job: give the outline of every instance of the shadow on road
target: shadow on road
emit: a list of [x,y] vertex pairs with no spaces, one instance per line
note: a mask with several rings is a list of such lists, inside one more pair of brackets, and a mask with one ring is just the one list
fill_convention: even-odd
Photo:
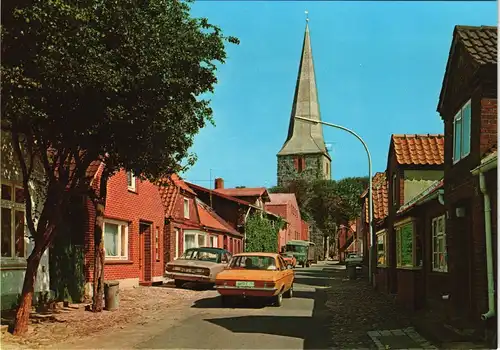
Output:
[[315,299],[313,312],[311,317],[293,316],[278,316],[256,315],[233,317],[204,319],[206,321],[224,328],[234,333],[255,333],[276,335],[304,339],[304,349],[320,349],[331,348],[332,340],[329,335],[326,319],[327,315],[325,303],[326,303],[326,293],[322,290],[318,290],[313,294]]
[[[263,301],[256,298],[254,299],[245,299],[236,299],[233,303],[230,308],[241,308],[256,309],[260,309],[270,305],[270,302]],[[219,295],[215,297],[205,298],[195,301],[191,308],[203,308],[207,309],[216,308],[223,308],[221,303],[221,299]]]

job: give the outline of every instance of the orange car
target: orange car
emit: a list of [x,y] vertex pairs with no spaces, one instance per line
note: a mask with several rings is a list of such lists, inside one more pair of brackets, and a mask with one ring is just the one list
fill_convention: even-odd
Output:
[[223,305],[228,305],[230,300],[235,297],[250,297],[269,298],[273,300],[274,305],[281,306],[283,297],[291,298],[293,294],[294,271],[286,267],[287,265],[281,256],[276,253],[242,253],[234,255],[228,267],[216,275],[216,288],[220,295]]

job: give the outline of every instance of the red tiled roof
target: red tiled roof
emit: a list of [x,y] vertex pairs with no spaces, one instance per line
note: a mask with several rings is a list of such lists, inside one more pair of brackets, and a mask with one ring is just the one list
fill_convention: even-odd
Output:
[[[379,182],[381,179],[385,179],[385,173],[383,172],[378,172],[373,176],[372,181],[372,185]],[[365,197],[368,193],[369,188],[367,187],[360,196],[361,198]]]
[[217,192],[201,186],[186,182],[187,185],[196,191],[196,190],[208,193],[212,192],[212,194],[225,199],[244,205],[247,206],[251,205],[247,202],[242,200],[235,197],[230,196],[223,193]]
[[397,162],[402,165],[440,165],[444,163],[444,135],[440,134],[425,134],[423,135],[408,134],[404,135],[392,135],[392,142],[396,156]]
[[[377,173],[374,177],[372,182],[373,190],[372,196],[373,200],[373,215],[375,220],[382,220],[388,216],[388,184],[385,173]],[[366,222],[369,222],[369,211],[368,198],[365,198],[365,214]]]
[[196,194],[177,174],[173,174],[158,181],[158,185],[160,193],[165,209],[167,217],[171,215],[172,211],[181,189],[196,196]]
[[197,199],[197,204],[200,221],[200,223],[202,226],[224,232],[230,233],[236,235],[241,235],[241,233],[239,232],[214,212],[213,209],[201,201]]
[[269,198],[269,195],[265,187],[260,187],[256,188],[222,188],[216,189],[213,191],[220,193],[230,196],[235,197],[260,197],[260,196]]
[[296,198],[294,193],[273,193],[269,194],[271,202],[267,204],[269,205],[278,205],[292,203],[296,202]]

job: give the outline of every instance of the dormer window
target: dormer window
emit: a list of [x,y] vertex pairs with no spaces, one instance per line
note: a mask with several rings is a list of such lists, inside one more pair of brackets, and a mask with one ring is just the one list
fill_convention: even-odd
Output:
[[131,191],[135,192],[136,190],[136,178],[132,171],[127,171],[127,186],[129,191]]
[[471,125],[471,101],[469,100],[458,112],[454,117],[453,126],[453,163],[456,163],[470,154]]
[[188,198],[184,198],[184,218],[190,219],[189,218],[189,200]]

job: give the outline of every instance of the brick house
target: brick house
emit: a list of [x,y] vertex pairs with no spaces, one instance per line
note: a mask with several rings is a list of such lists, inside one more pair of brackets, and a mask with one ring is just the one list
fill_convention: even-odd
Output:
[[[376,255],[375,262],[377,266],[375,273],[374,285],[380,290],[384,292],[388,292],[388,274],[386,273],[387,259],[387,221],[389,210],[388,187],[388,182],[386,172],[377,172],[372,179],[372,183],[373,191],[372,195],[373,207],[373,230],[376,235]],[[372,237],[370,237],[369,226],[369,193],[368,188],[361,194],[362,208],[358,228],[359,236],[363,239],[362,243],[363,253],[363,265],[368,266],[369,262]]]
[[[150,285],[163,279],[164,262],[163,251],[164,211],[163,204],[157,186],[149,181],[136,178],[132,173],[122,170],[110,177],[106,184],[107,190],[103,228],[105,256],[104,276],[105,280],[119,280],[122,288],[140,285]],[[88,221],[88,231],[85,238],[85,256],[86,264],[85,275],[87,282],[93,282],[94,240],[95,208],[87,199]],[[99,183],[99,171],[95,183]]]
[[[215,213],[233,228],[241,234],[237,238],[229,235],[224,235],[223,242],[223,246],[231,252],[237,252],[244,251],[244,226],[248,216],[257,213],[264,215],[269,219],[273,221],[279,221],[281,217],[247,201],[213,190],[191,183],[186,183],[196,194],[199,199],[211,207]],[[241,241],[243,237],[243,242]]]
[[209,206],[199,199],[196,192],[177,175],[174,174],[162,181],[159,188],[165,211],[166,222],[165,231],[165,241],[164,261],[168,262],[178,258],[186,249],[206,246],[223,248],[229,241],[231,246],[228,250],[234,253],[241,251],[242,243],[242,235],[232,226],[223,219]]
[[[434,182],[426,189],[398,209],[396,213],[396,223],[412,223],[406,226],[406,230],[413,230],[413,246],[420,244],[420,252],[421,263],[418,268],[409,269],[402,273],[398,273],[398,293],[396,297],[397,301],[412,310],[427,306],[438,311],[444,311],[447,305],[443,295],[447,295],[449,290],[449,278],[447,264],[445,218],[443,179]],[[408,239],[406,247],[411,246]],[[405,242],[400,243],[404,246]],[[401,236],[405,237],[403,232]],[[404,256],[400,258],[404,260]]]
[[216,178],[215,181],[214,192],[220,193],[229,196],[240,199],[249,203],[259,208],[264,209],[266,203],[270,202],[270,197],[268,192],[266,188],[262,187],[252,188],[243,187],[235,188],[224,188],[224,180],[221,178]]
[[338,257],[339,261],[344,262],[347,252],[356,252],[357,242],[356,228],[357,230],[355,219],[346,224],[342,224],[338,227],[337,234],[337,247]]
[[278,248],[280,249],[285,246],[288,241],[301,239],[302,225],[302,220],[295,194],[291,193],[274,193],[270,194],[270,202],[266,203],[265,206],[266,210],[283,218],[288,224],[279,234],[278,243]]
[[302,240],[309,241],[310,238],[309,225],[307,222],[301,219],[301,230],[300,239]]
[[[496,215],[491,215],[494,254],[487,254],[485,234],[485,201],[482,193],[484,189],[491,195],[491,211],[496,214],[497,189],[496,176],[496,166],[485,174],[482,185],[480,177],[470,171],[481,166],[481,160],[491,154],[496,154],[497,131],[497,27],[483,27],[455,26],[437,109],[443,120],[446,139],[444,150],[444,197],[446,213],[446,238],[448,253],[448,269],[450,277],[450,296],[455,316],[480,323],[481,316],[489,310],[488,297],[487,255],[492,255],[496,266]],[[496,274],[492,273],[494,278],[496,284]]]
[[435,135],[425,134],[423,135],[392,135],[388,155],[387,170],[389,203],[389,209],[387,218],[386,249],[387,256],[385,274],[386,274],[388,291],[392,294],[398,294],[399,287],[403,288],[408,279],[412,277],[414,269],[421,269],[422,263],[422,254],[421,237],[415,229],[412,221],[405,221],[397,217],[397,210],[427,188],[435,181],[440,180],[443,176],[444,146],[444,138],[442,134]]

